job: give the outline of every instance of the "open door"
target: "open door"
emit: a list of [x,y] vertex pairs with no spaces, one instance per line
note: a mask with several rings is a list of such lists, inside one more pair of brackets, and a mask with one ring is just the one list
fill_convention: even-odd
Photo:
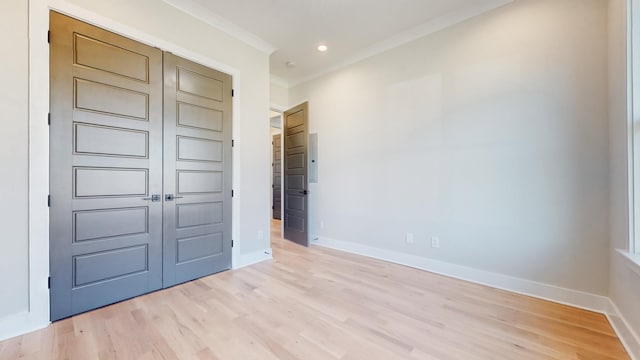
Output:
[[308,170],[307,165],[308,103],[305,102],[285,112],[283,117],[284,167],[284,238],[305,246],[309,245],[308,232]]

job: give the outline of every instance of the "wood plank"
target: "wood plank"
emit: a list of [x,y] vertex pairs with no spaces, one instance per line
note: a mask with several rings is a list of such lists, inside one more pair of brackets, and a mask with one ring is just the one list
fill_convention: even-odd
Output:
[[281,239],[280,222],[274,220],[272,230],[274,260],[215,275],[133,299],[54,323],[46,329],[0,342],[0,359],[275,359],[367,359],[630,359],[606,318],[600,314],[368,258],[317,247],[305,248]]

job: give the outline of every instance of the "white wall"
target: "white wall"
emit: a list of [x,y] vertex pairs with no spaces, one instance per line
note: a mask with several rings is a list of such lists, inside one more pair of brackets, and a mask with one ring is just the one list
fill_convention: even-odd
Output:
[[[289,90],[289,104],[310,101],[310,131],[319,133],[319,183],[311,186],[312,233],[321,237],[363,244],[377,248],[406,253],[595,294],[608,294],[608,205],[609,193],[607,87],[607,3],[599,0],[544,0],[517,2]],[[431,236],[441,237],[441,249],[430,248]],[[409,246],[404,240],[405,232],[415,233],[415,243]]]
[[[640,310],[638,306],[640,302],[640,272],[635,272],[633,263],[627,260],[617,249],[627,250],[629,246],[629,171],[629,143],[628,138],[629,120],[628,97],[627,46],[627,2],[623,0],[610,0],[609,5],[609,110],[610,122],[609,126],[610,144],[610,216],[611,226],[610,233],[611,243],[610,260],[611,264],[610,275],[610,297],[635,333],[640,335]],[[640,354],[640,344],[636,343],[633,347],[636,354]],[[611,319],[616,322],[621,319]]]
[[[0,219],[3,231],[0,252],[2,295],[0,299],[0,340],[46,325],[48,321],[48,292],[45,285],[48,272],[48,211],[46,207],[46,195],[48,187],[48,129],[46,123],[48,96],[48,48],[46,37],[50,7],[119,33],[231,74],[236,92],[233,130],[237,145],[234,151],[234,186],[237,192],[234,202],[234,238],[240,265],[268,257],[269,241],[269,200],[270,196],[269,135],[269,60],[268,55],[168,5],[161,0],[108,0],[30,0],[3,3],[0,41],[6,51],[1,61],[0,78],[5,86],[1,98],[4,122],[0,142],[1,156],[4,176],[0,180],[5,190],[5,198],[0,207]],[[31,218],[27,225],[27,210]]]
[[276,82],[271,81],[270,86],[270,99],[272,108],[282,111],[287,110],[289,106],[288,93],[288,87]]
[[28,141],[28,33],[28,3],[23,1],[13,1],[3,6],[3,10],[0,14],[0,46],[3,50],[2,65],[0,69],[0,106],[2,110],[2,131],[0,131],[0,164],[2,171],[0,178],[0,188],[4,190],[0,204],[0,284],[9,291],[3,289],[0,298],[0,318],[12,314],[28,310]]

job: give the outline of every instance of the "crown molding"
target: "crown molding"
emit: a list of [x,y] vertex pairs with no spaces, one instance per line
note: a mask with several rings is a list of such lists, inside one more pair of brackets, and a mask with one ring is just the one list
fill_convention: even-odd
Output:
[[264,40],[252,33],[222,17],[216,14],[204,7],[191,0],[162,0],[167,4],[193,17],[202,21],[227,34],[269,55],[275,51],[277,47]]
[[390,37],[374,44],[368,47],[334,66],[307,76],[294,79],[288,81],[289,87],[293,87],[305,83],[341,69],[353,64],[410,42],[424,37],[482,14],[513,2],[515,0],[496,0],[476,6],[466,7],[462,10],[451,12],[445,15],[438,17],[409,30]]

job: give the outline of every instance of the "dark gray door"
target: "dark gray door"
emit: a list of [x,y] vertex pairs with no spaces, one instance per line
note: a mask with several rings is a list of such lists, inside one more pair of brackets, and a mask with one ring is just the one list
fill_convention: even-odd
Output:
[[282,210],[281,195],[282,186],[281,184],[282,180],[281,168],[282,170],[281,159],[281,135],[279,134],[277,135],[273,135],[272,139],[273,169],[272,190],[273,218],[279,220],[281,219],[281,208]]
[[284,238],[308,247],[308,181],[307,170],[307,133],[308,105],[306,102],[285,112],[283,117],[284,153]]
[[162,192],[162,53],[158,50],[51,11],[51,50],[50,203],[50,239],[51,319],[56,320],[157,289],[162,286],[162,202],[150,200],[151,196]]
[[170,286],[231,268],[231,130],[232,92],[230,76],[178,57],[168,53],[164,53],[164,114],[165,118],[164,127],[164,222],[163,287]]

